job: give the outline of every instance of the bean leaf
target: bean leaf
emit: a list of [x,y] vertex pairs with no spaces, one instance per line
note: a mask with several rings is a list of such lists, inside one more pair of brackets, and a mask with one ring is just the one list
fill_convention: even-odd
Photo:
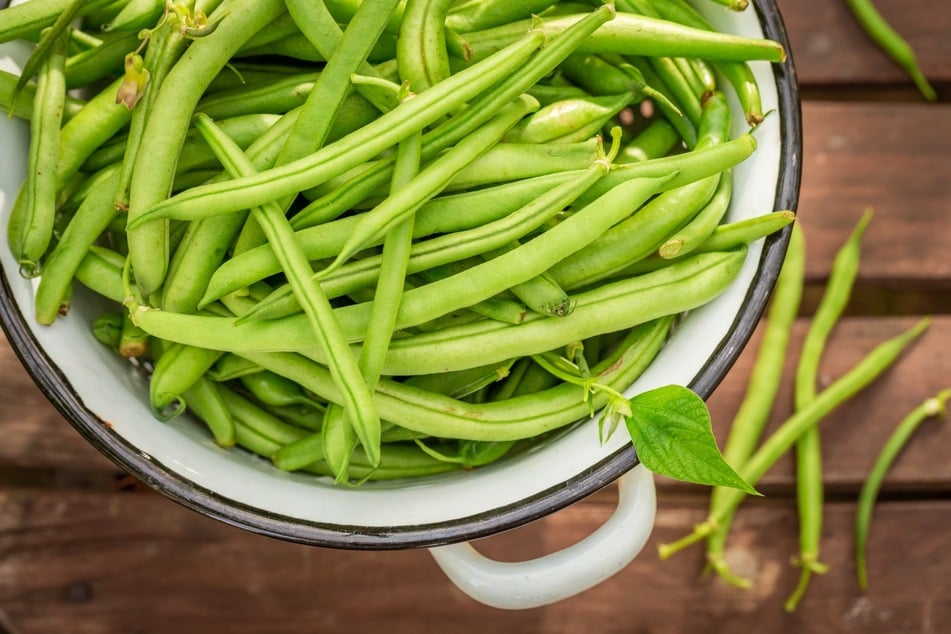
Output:
[[712,430],[710,414],[704,401],[690,389],[676,385],[669,385],[639,394],[630,400],[631,414],[626,419],[626,424],[640,462],[652,472],[683,481],[706,485],[736,488],[751,494],[759,494],[724,459],[716,443]]

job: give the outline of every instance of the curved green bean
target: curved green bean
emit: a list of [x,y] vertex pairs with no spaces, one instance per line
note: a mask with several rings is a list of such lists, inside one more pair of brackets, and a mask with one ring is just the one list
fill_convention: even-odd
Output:
[[854,528],[855,542],[855,555],[856,571],[859,587],[864,591],[868,586],[868,578],[866,554],[869,527],[875,502],[885,475],[920,424],[927,418],[943,415],[948,401],[951,397],[951,387],[926,400],[914,409],[900,422],[881,449],[871,469],[862,486],[857,503]]

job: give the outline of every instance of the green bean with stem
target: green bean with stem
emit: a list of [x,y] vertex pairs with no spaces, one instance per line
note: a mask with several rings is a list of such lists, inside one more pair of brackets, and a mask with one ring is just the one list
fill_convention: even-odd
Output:
[[[796,410],[804,408],[815,396],[818,383],[819,366],[829,337],[848,303],[859,267],[861,239],[871,218],[871,212],[867,210],[845,243],[836,254],[826,288],[811,321],[803,343],[795,373],[794,406]],[[805,592],[812,574],[824,574],[828,567],[818,560],[820,548],[824,494],[822,476],[821,439],[818,429],[814,428],[804,433],[796,442],[797,488],[797,499],[800,522],[800,553],[795,563],[801,567],[800,581],[783,607],[789,612],[794,611]]]
[[869,528],[876,499],[885,475],[921,423],[928,418],[944,415],[947,403],[951,397],[951,388],[941,391],[912,410],[897,426],[881,449],[868,475],[863,483],[858,499],[854,523],[856,572],[859,586],[864,592],[868,586],[868,578],[866,552]]

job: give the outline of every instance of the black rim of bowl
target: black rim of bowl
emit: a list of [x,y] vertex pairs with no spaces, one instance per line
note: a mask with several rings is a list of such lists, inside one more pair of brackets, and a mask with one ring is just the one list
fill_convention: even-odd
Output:
[[[382,550],[437,546],[480,538],[528,523],[576,502],[617,479],[638,463],[634,450],[628,445],[566,482],[511,505],[488,512],[439,523],[389,528],[322,524],[271,513],[234,501],[201,487],[149,457],[110,430],[95,413],[88,410],[67,379],[38,344],[14,300],[5,275],[0,275],[4,291],[0,299],[0,317],[10,345],[45,396],[82,436],[116,464],[168,498],[202,514],[249,531],[287,541],[334,548]],[[688,387],[707,399],[735,362],[753,332],[767,304],[784,258],[791,227],[766,239],[757,271],[745,298],[746,310],[737,317],[712,358],[699,372]],[[785,62],[773,65],[780,108],[781,165],[773,208],[796,210],[801,176],[801,119],[799,95],[792,58],[788,55]],[[775,0],[754,2],[765,37],[781,43],[789,54],[787,34]]]

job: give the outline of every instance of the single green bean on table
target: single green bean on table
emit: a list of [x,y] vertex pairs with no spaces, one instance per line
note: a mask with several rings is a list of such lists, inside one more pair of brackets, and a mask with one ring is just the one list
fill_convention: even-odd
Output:
[[[794,409],[801,409],[814,399],[818,388],[819,368],[829,338],[851,297],[853,285],[859,270],[861,239],[871,218],[871,211],[866,211],[845,243],[836,254],[825,290],[810,323],[802,345],[794,379]],[[822,471],[821,437],[817,428],[805,432],[796,443],[797,500],[800,523],[800,553],[795,562],[801,569],[800,581],[783,608],[793,612],[807,589],[812,573],[824,574],[828,567],[818,560],[822,529],[824,494]]]
[[[166,8],[161,0],[98,4],[35,0],[30,11],[0,12],[0,33],[19,33],[34,39],[68,9],[87,13],[73,25],[64,81],[93,95],[87,103],[62,94],[62,120],[34,138],[61,145],[51,183],[56,231],[38,255],[37,319],[47,324],[69,310],[74,284],[126,308],[102,320],[95,332],[113,350],[142,356],[151,374],[150,400],[159,420],[191,410],[215,443],[257,453],[281,468],[332,477],[340,485],[474,468],[518,453],[548,432],[590,417],[639,376],[665,344],[677,315],[706,303],[731,285],[746,260],[747,245],[792,222],[792,216],[766,209],[747,221],[724,224],[720,213],[732,194],[722,175],[754,154],[757,141],[747,133],[731,138],[718,105],[702,113],[700,92],[714,105],[724,100],[712,69],[784,57],[778,43],[733,36],[613,7],[554,2],[336,0],[326,3],[222,0]],[[649,217],[652,199],[676,200],[676,191],[693,192],[691,209],[711,216],[681,250],[662,262],[656,249],[685,219],[636,244],[648,255],[565,286],[554,273],[620,223]],[[0,100],[35,123],[43,119],[35,82],[20,82],[35,104],[12,99],[17,76],[0,74]],[[570,373],[553,374],[535,359],[565,355],[575,363]]]
[[937,94],[920,68],[914,50],[910,45],[889,23],[870,0],[845,0],[858,22],[875,44],[907,73],[923,96],[929,101],[937,100]]
[[930,417],[944,416],[947,403],[951,397],[951,387],[927,399],[906,415],[891,434],[881,449],[860,490],[856,509],[854,526],[856,571],[859,587],[864,591],[868,586],[868,576],[866,552],[871,519],[877,497],[884,477],[921,423]]

